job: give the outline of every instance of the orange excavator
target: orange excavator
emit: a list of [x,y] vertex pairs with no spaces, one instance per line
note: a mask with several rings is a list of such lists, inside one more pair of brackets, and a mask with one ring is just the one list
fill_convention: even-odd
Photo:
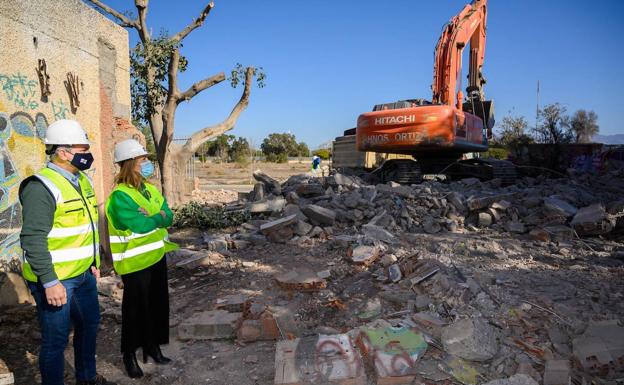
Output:
[[[411,155],[414,159],[389,159],[373,172],[382,182],[418,183],[423,174],[443,175],[453,179],[469,177],[476,177],[482,180],[501,178],[504,183],[512,183],[516,176],[515,167],[510,162],[491,159],[462,159],[464,154],[487,151],[494,124],[494,106],[492,100],[485,100],[483,86],[486,82],[482,72],[484,60],[486,38],[487,0],[474,0],[471,4],[467,4],[462,11],[448,22],[436,46],[432,89],[433,93],[432,100],[412,99],[376,105],[372,111],[359,116],[356,129],[356,147],[360,151]],[[462,55],[465,49],[469,49],[469,60],[468,83],[465,97],[462,90]]]

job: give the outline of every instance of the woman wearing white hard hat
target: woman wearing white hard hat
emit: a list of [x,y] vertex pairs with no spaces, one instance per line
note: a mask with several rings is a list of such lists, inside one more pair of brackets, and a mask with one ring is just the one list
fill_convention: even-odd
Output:
[[165,199],[156,187],[146,181],[154,173],[154,167],[147,157],[148,153],[140,143],[133,139],[129,139],[116,144],[114,152],[114,161],[120,165],[120,171],[115,179],[116,185],[106,204],[106,213],[109,224],[110,243],[114,268],[121,277],[123,282],[121,350],[126,371],[131,378],[142,377],[143,373],[136,359],[136,349],[142,348],[144,364],[149,356],[158,364],[168,364],[171,360],[163,355],[159,346],[169,342],[169,307],[167,278],[166,253],[177,248],[178,246],[168,241],[167,227],[171,226],[173,216]]

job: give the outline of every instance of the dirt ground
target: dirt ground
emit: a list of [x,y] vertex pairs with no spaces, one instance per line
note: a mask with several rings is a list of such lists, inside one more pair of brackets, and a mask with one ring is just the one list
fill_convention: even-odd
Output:
[[[237,252],[224,263],[213,267],[200,267],[192,271],[170,269],[171,305],[171,343],[164,347],[164,354],[174,359],[173,365],[161,366],[140,363],[147,375],[139,380],[131,380],[124,375],[119,349],[120,330],[119,315],[105,310],[98,339],[98,366],[100,373],[120,384],[237,384],[273,384],[275,341],[244,344],[233,341],[177,341],[176,325],[196,312],[212,308],[216,299],[225,295],[239,293],[286,306],[296,313],[301,336],[330,331],[345,332],[363,322],[353,316],[369,298],[394,288],[394,295],[405,292],[375,281],[368,270],[355,267],[345,261],[345,250],[333,247],[331,242],[311,241],[301,244],[271,244],[259,245]],[[455,266],[465,276],[500,282],[490,287],[491,298],[509,308],[522,305],[522,300],[553,308],[557,315],[576,327],[581,320],[578,314],[591,313],[602,319],[624,316],[622,297],[624,290],[624,261],[610,258],[608,252],[592,252],[556,250],[537,246],[515,238],[484,234],[445,234],[435,235],[413,235],[402,239],[401,247]],[[1,343],[0,354],[15,373],[16,384],[38,384],[37,358],[39,337],[35,308],[29,307],[5,313],[0,328]],[[318,271],[331,269],[332,277],[328,279],[328,289],[320,293],[286,292],[276,287],[272,277],[276,272],[302,266]],[[187,247],[193,247],[202,237],[202,231],[187,229],[172,233],[172,239]],[[556,316],[534,308],[526,312],[534,322],[539,321],[545,329],[560,322]],[[324,306],[325,298],[338,295],[348,308],[344,311]],[[384,314],[404,310],[404,305],[389,298],[384,304]],[[107,297],[100,297],[103,309],[118,308],[119,304]],[[613,244],[594,245],[594,249],[613,249]],[[67,383],[73,383],[72,373],[67,369]],[[242,267],[242,261],[254,263],[252,267]]]
[[310,170],[310,163],[306,160],[299,161],[293,161],[289,163],[254,162],[254,164],[242,165],[235,163],[196,163],[195,173],[200,179],[202,189],[212,185],[247,185],[255,183],[252,175],[254,171],[260,170],[270,175],[281,182],[285,180],[292,175],[304,173]]

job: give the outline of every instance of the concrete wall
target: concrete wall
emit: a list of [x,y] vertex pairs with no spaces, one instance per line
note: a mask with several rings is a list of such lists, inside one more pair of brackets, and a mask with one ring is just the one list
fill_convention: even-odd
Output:
[[[18,199],[18,188],[21,180],[37,171],[46,161],[42,139],[48,124],[63,118],[78,120],[88,131],[90,140],[94,142],[93,151],[95,162],[89,173],[94,177],[99,201],[103,202],[112,185],[112,145],[121,138],[138,135],[127,122],[130,118],[128,36],[126,31],[79,0],[1,0],[0,5],[0,250],[0,268],[18,267],[17,258],[21,253],[19,246],[19,233],[21,222],[21,211]],[[69,71],[79,77],[79,106],[72,111],[69,93],[65,84]],[[42,94],[37,69],[39,58],[46,61],[51,94],[46,99]]]

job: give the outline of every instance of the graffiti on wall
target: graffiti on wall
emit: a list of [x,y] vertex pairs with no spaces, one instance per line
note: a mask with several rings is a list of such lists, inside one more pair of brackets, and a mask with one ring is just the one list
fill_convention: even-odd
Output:
[[0,86],[7,101],[12,103],[15,108],[26,110],[34,110],[38,108],[39,104],[36,97],[37,93],[37,88],[39,84],[38,80],[31,79],[25,75],[18,72],[13,74],[0,73]]
[[[18,191],[20,182],[26,177],[31,175],[44,164],[45,159],[43,139],[49,120],[42,108],[48,105],[38,103],[39,93],[39,82],[19,72],[14,73],[0,73],[0,264],[15,260],[22,254],[19,245],[19,232],[21,228],[21,206],[18,201]],[[52,109],[53,120],[65,117],[67,108],[60,99],[55,103]]]

